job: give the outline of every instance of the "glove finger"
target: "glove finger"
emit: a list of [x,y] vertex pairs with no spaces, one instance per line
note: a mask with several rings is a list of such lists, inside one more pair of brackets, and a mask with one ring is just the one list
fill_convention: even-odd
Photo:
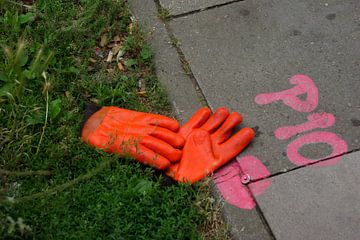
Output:
[[221,154],[224,161],[225,162],[230,160],[236,156],[250,143],[253,138],[255,134],[252,128],[243,128],[233,136],[225,142],[224,143],[220,145],[219,154]]
[[161,140],[151,136],[146,136],[142,138],[140,143],[144,146],[157,153],[163,156],[167,159],[173,162],[179,161],[181,157],[182,151],[178,149],[176,149],[169,144]]
[[164,170],[170,166],[170,161],[164,157],[145,147],[140,144],[136,145],[138,146],[134,146],[130,147],[130,155],[136,159],[138,161],[143,164],[148,165],[160,170]]
[[212,132],[214,132],[226,119],[229,115],[229,113],[228,109],[224,108],[218,108],[215,113],[211,116],[201,128],[211,133]]
[[149,131],[149,135],[162,140],[174,147],[176,148],[180,148],[184,146],[185,142],[185,141],[180,135],[173,132],[165,128],[159,127],[154,127]]
[[212,134],[212,138],[213,142],[218,143],[222,143],[230,136],[233,129],[234,128],[239,124],[241,123],[243,119],[241,115],[237,112],[234,112],[230,114],[230,115],[226,120],[221,126],[220,128],[216,130],[214,134]]
[[164,116],[156,114],[146,114],[146,118],[149,124],[153,126],[157,126],[165,128],[174,132],[176,132],[179,130],[180,126],[180,125],[177,120]]
[[208,108],[205,107],[200,109],[181,127],[179,133],[185,140],[189,135],[194,129],[199,128],[208,120],[211,114],[211,110]]

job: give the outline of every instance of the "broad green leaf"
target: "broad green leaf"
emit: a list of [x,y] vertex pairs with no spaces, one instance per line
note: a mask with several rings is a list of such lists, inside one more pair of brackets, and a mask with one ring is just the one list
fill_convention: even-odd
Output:
[[24,76],[28,79],[34,79],[35,77],[35,75],[32,71],[26,70],[23,71]]
[[150,59],[152,56],[152,50],[148,47],[144,47],[141,51],[140,53],[141,59],[145,61]]
[[12,95],[11,92],[15,84],[13,83],[7,83],[3,85],[0,89],[0,96],[9,96],[9,94]]
[[136,65],[137,65],[137,61],[134,59],[130,59],[126,61],[125,60],[125,64],[126,68],[130,68]]
[[34,19],[34,14],[30,12],[19,16],[19,18],[20,24],[24,24],[29,22],[30,21]]
[[25,52],[21,55],[20,60],[20,66],[24,66],[28,61],[28,55],[27,51],[23,51]]
[[62,103],[61,99],[56,99],[52,101],[51,101],[49,105],[49,115],[50,119],[54,119],[58,116],[61,111]]
[[43,124],[45,120],[45,114],[43,112],[39,112],[39,113],[34,112],[31,116],[27,116],[25,119],[25,123],[26,121],[27,125],[30,125]]
[[4,72],[0,72],[0,81],[7,82],[8,81],[8,77]]
[[72,66],[70,68],[69,66],[69,70],[68,68],[69,72],[77,74],[81,73],[80,72],[80,70]]

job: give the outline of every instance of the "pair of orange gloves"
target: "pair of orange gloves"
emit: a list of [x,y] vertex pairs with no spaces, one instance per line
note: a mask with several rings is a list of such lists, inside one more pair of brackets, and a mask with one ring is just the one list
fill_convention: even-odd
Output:
[[165,170],[166,174],[177,181],[194,183],[199,180],[210,174],[240,153],[250,142],[254,136],[254,131],[250,128],[244,128],[239,131],[235,135],[231,136],[233,128],[242,122],[242,116],[236,112],[231,113],[225,108],[219,108],[213,115],[209,108],[203,108],[196,112],[187,123],[180,127],[179,123],[175,120],[161,115],[139,112],[123,109],[116,107],[103,107],[89,118],[86,122],[83,128],[81,137],[86,143],[110,153],[116,153],[120,155],[130,155],[140,162],[160,170]]

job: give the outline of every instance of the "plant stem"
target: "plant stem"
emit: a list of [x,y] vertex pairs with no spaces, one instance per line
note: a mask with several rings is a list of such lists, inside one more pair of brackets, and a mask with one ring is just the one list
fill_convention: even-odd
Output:
[[0,200],[0,204],[13,203],[17,203],[29,200],[32,200],[39,197],[44,197],[51,194],[55,194],[64,190],[80,182],[81,181],[87,180],[94,176],[110,165],[112,162],[113,164],[115,158],[110,158],[109,160],[101,162],[97,167],[91,170],[85,174],[78,177],[61,185],[59,185],[45,191],[22,197],[14,199],[8,199]]
[[24,172],[18,171],[9,171],[1,169],[0,170],[0,175],[15,176],[30,176],[35,175],[48,176],[52,174],[51,171],[28,171]]
[[[45,86],[46,90],[45,88],[46,96],[46,107],[45,122],[43,127],[41,136],[38,144],[37,149],[35,154],[37,155],[39,151],[40,147],[45,131],[47,125],[48,117],[49,100],[49,96],[47,87]],[[47,85],[47,83],[46,78],[44,73],[45,81],[45,85]]]

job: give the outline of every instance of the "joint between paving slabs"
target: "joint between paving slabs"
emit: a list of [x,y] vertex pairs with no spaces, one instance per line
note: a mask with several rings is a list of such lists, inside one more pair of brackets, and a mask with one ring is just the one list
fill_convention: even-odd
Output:
[[267,232],[272,240],[276,240],[275,236],[268,222],[265,217],[265,216],[256,199],[252,192],[250,190],[248,186],[245,187],[247,187],[249,192],[250,192],[251,196],[253,199],[255,203],[255,209],[258,214],[259,215],[262,222]]
[[195,89],[198,98],[202,106],[211,108],[201,88],[192,71],[188,61],[186,59],[184,54],[180,48],[178,42],[179,44],[179,42],[174,35],[168,23],[169,19],[170,18],[163,18],[162,16],[165,10],[164,9],[160,4],[159,0],[154,0],[155,3],[157,8],[159,17],[163,22],[165,26],[168,35],[171,41],[172,46],[175,48],[179,56],[179,59],[181,63],[181,66],[185,73],[190,79]]
[[[207,7],[197,9],[189,11],[188,12],[171,15],[169,11],[161,6],[159,2],[159,4],[161,8],[161,17],[169,20],[178,18],[194,14],[200,12],[216,8],[228,5],[239,2],[244,1],[246,0],[233,0],[223,3],[217,4]],[[155,2],[158,2],[160,0],[155,0]]]
[[260,178],[253,180],[252,180],[247,184],[246,185],[267,179],[268,179],[284,174],[303,168],[314,165],[320,163],[328,161],[335,158],[344,156],[355,152],[360,151],[360,148],[357,148],[350,151],[330,157],[326,158],[311,162],[310,163],[299,166],[297,166],[291,169],[284,171],[275,173],[270,175],[266,177]]

